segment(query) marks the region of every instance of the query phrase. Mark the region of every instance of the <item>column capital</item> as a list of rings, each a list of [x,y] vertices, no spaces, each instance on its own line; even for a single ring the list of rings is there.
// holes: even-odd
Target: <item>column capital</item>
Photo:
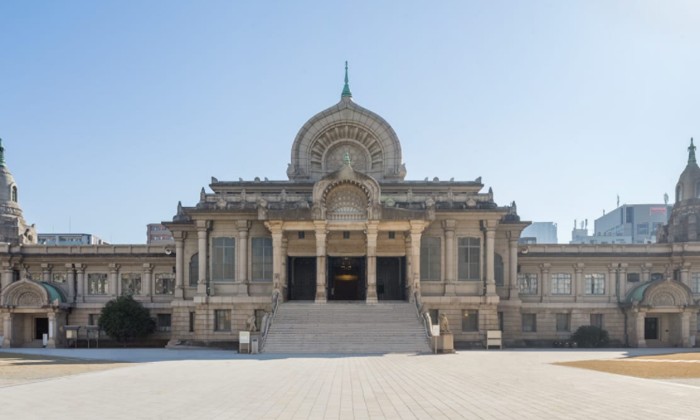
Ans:
[[[495,232],[495,230],[498,224],[497,220],[483,219],[481,221],[481,229],[487,232]]]
[[[579,274],[584,270],[585,266],[585,264],[581,262],[579,262],[572,265],[573,269],[574,267],[575,272]]]
[[[152,273],[153,269],[154,269],[154,265],[149,263],[145,263],[142,265],[144,273]]]
[[[268,221],[264,222],[264,223],[266,227],[273,235],[276,234],[281,234],[283,230],[284,225],[284,221],[275,220],[273,221]]]
[[[456,222],[457,221],[449,219],[451,220],[443,220],[442,222],[442,226],[445,231],[454,231],[456,227]]]
[[[110,263],[108,266],[111,273],[115,273],[119,270],[120,266],[120,264],[114,263]]]
[[[247,232],[250,228],[252,223],[248,220],[237,220],[236,223],[236,227],[239,232]],[[266,221],[266,227],[267,225],[268,221],[267,223]]]
[[[210,220],[196,220],[196,226],[198,231],[207,231],[211,229],[212,227],[212,221]]]

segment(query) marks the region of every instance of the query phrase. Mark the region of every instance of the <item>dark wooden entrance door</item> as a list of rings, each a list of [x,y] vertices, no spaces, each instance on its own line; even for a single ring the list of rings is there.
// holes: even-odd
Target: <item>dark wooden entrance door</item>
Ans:
[[[288,262],[288,300],[314,300],[316,293],[316,257],[289,257]]]
[[[658,318],[652,318],[646,317],[644,325],[644,336],[645,340],[656,340],[659,338],[658,333]]]
[[[34,339],[39,339],[39,340],[43,338],[43,334],[48,334],[49,326],[48,318],[35,318],[35,334]]]
[[[405,268],[405,257],[377,257],[377,279],[376,277],[377,296],[379,300],[405,300],[405,280],[404,276]]]
[[[328,257],[328,300],[364,300],[366,287],[365,268],[365,257]]]

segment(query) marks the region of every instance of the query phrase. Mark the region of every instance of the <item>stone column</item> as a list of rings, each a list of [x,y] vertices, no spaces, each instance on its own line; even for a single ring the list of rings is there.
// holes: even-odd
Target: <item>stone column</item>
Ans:
[[[76,285],[77,293],[76,300],[79,302],[85,302],[85,296],[87,293],[87,282],[85,276],[86,265],[82,264],[75,264],[75,267],[77,275],[77,280]]]
[[[691,287],[690,282],[690,277],[689,272],[690,274],[691,263],[685,262],[681,266],[680,270],[681,278],[680,276],[680,281],[684,284],[689,287]]]
[[[455,220],[444,220],[442,223],[444,231],[445,245],[445,267],[444,271],[445,291],[445,296],[452,296],[456,295],[456,272],[455,255],[456,257],[455,248],[455,228],[456,224]]]
[[[284,236],[283,234],[281,247],[282,261],[282,266],[280,284],[280,290],[281,294],[280,298],[284,301],[288,295],[287,289],[288,281],[287,283],[288,267],[287,269],[288,256],[287,252],[288,246],[288,240],[285,234]]]
[[[687,311],[680,312],[681,343],[682,347],[690,347],[690,317],[691,313]]]
[[[415,299],[414,292],[419,291],[420,289],[420,252],[422,232],[425,227],[423,221],[410,221],[411,228],[410,235],[411,239],[410,243],[411,247],[411,271],[409,279],[409,301],[414,303]]]
[[[491,221],[485,221],[486,235],[486,273],[486,295],[491,296],[496,295],[495,275],[494,271],[495,237],[495,227]]]
[[[377,265],[376,254],[378,230],[378,222],[368,222],[366,231],[367,261],[367,286],[366,303],[377,303],[377,290],[376,279],[377,271],[376,267]]]
[[[315,302],[319,303],[323,303],[327,302],[326,285],[326,237],[327,239],[326,225],[326,221],[314,221],[315,229],[317,265],[316,281],[317,281]]]
[[[517,253],[518,239],[511,237],[509,240],[509,297],[510,301],[519,300],[518,269],[517,271],[518,263],[518,258]]]
[[[184,241],[186,238],[187,233],[181,231],[174,234],[175,244],[175,278],[176,282],[175,297],[177,299],[184,299],[184,269],[185,265],[184,260]]]
[[[118,296],[121,294],[119,289],[121,288],[118,279],[118,275],[120,264],[110,263],[108,267],[109,267],[108,287],[109,287],[108,295],[110,294],[114,296]]]
[[[147,301],[152,302],[152,292],[153,288],[152,283],[152,274],[154,267],[153,265],[148,263],[144,263],[143,266],[142,291]]]
[[[606,280],[605,289],[605,293],[608,297],[608,302],[615,302],[614,295],[615,297],[615,291],[614,293],[615,287],[616,276],[618,273],[618,264],[610,264],[608,267],[608,276]]]
[[[68,291],[68,302],[76,302],[76,272],[73,264],[65,264],[65,266],[67,273],[66,279],[67,283]]]
[[[549,278],[549,274],[551,265],[548,263],[544,263],[540,265],[541,277],[540,284],[538,285],[540,289],[539,291],[540,297],[541,302],[549,302],[549,296],[551,288],[551,279]]]
[[[641,267],[641,283],[644,283],[649,281],[650,279],[650,275],[652,264],[650,263],[643,263]]]
[[[12,283],[13,279],[13,274],[12,265],[8,262],[2,262],[2,272],[0,276],[0,296],[2,296],[7,287]]]
[[[42,272],[42,281],[46,282],[50,282],[51,280],[51,275],[52,267],[54,267],[50,264],[43,263],[41,264]]]
[[[56,348],[56,343],[57,329],[56,316],[55,312],[50,312],[46,315],[48,315],[48,335],[47,348]]]
[[[573,280],[572,291],[574,295],[574,302],[578,301],[582,295],[586,295],[588,293],[585,289],[585,280],[583,274],[584,267],[584,263],[577,263],[573,265],[575,274]]]
[[[616,292],[617,296],[617,301],[620,302],[624,300],[626,296],[626,292],[627,284],[626,279],[628,263],[620,263],[618,273],[619,279],[618,288]]]
[[[413,279],[413,269],[412,250],[411,237],[410,232],[408,233],[404,232],[404,237],[405,253],[406,263],[405,284],[405,288],[404,295],[408,296],[411,301],[411,291]]]
[[[3,316],[3,330],[4,338],[2,344],[2,348],[8,348],[12,347],[12,338],[13,332],[12,328],[13,314],[9,313],[5,313]]]
[[[273,221],[265,223],[270,231],[272,236],[273,267],[273,290],[276,289],[282,292],[280,283],[281,279],[281,274],[283,266],[282,261],[282,248],[283,226],[283,222],[279,221]]]
[[[198,244],[198,276],[197,295],[208,295],[207,286],[208,283],[207,278],[207,251],[208,249],[207,244],[209,225],[208,221],[202,220],[197,220]]]
[[[236,295],[247,296],[249,295],[248,287],[250,280],[248,274],[248,265],[249,257],[248,244],[249,238],[248,238],[250,223],[246,220],[236,221],[238,233],[238,252],[237,277],[235,282]],[[274,256],[273,258],[273,265],[274,263]]]
[[[637,312],[635,321],[636,333],[636,341],[637,347],[642,348],[646,347],[646,341],[644,337],[645,317],[645,312]]]

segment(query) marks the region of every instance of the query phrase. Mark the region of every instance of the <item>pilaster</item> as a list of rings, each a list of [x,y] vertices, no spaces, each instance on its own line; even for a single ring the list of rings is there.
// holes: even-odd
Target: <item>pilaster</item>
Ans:
[[[444,231],[445,249],[445,267],[444,271],[445,293],[446,296],[456,296],[456,284],[455,243],[455,234],[456,220],[443,220],[442,225]]]
[[[238,262],[237,267],[238,271],[235,283],[236,294],[242,296],[248,296],[249,294],[248,288],[249,282],[248,270],[249,252],[248,250],[250,222],[246,220],[240,220],[236,222],[238,234]],[[274,238],[273,240],[273,250],[274,248]]]
[[[316,281],[317,281],[315,302],[320,303],[324,303],[327,301],[326,290],[326,242],[327,238],[326,221],[314,221],[316,244],[316,254],[317,258],[316,267],[317,271],[316,276]]]
[[[367,262],[367,286],[366,303],[377,303],[377,293],[376,276],[377,272],[376,267],[376,254],[378,230],[378,222],[372,221],[373,222],[368,222],[366,230]]]

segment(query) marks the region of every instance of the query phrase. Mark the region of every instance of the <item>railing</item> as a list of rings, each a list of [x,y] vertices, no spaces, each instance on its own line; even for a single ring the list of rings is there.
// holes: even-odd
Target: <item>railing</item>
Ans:
[[[430,315],[428,311],[422,312],[423,308],[422,297],[420,291],[416,290],[414,293],[414,302],[416,309],[416,314],[419,319],[423,324],[427,339],[429,340],[432,336],[432,323]]]
[[[272,311],[266,313],[263,317],[261,328],[261,336],[260,347],[259,351],[263,351],[270,328],[273,322],[276,315],[277,310],[280,303],[281,295],[280,291],[278,289],[274,289],[272,293]]]

